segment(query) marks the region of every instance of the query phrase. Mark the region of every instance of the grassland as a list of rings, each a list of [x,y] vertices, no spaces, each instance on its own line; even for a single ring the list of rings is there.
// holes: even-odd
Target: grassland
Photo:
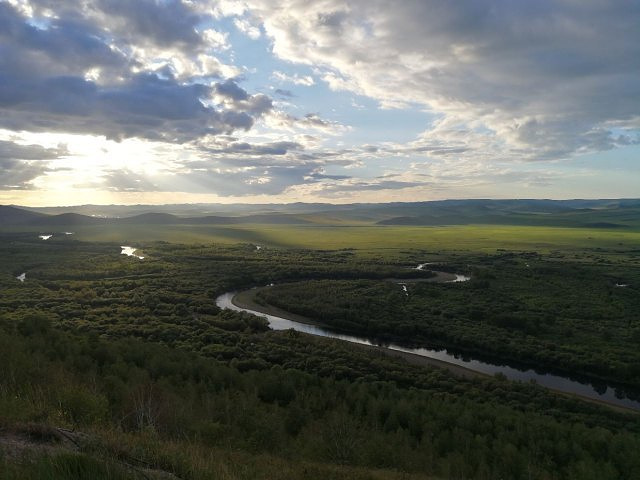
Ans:
[[[332,250],[351,248],[362,251],[381,251],[399,249],[420,249],[454,251],[493,252],[503,249],[547,253],[555,250],[568,251],[598,249],[605,249],[612,252],[636,249],[640,244],[640,230],[569,228],[558,227],[473,225],[428,227],[420,226],[302,225],[267,225],[250,224],[233,226],[175,225],[119,225],[68,227],[57,227],[53,230],[33,227],[17,227],[0,229],[4,231],[31,231],[37,233],[49,233],[66,230],[75,232],[75,239],[85,241],[113,242],[138,244],[155,241],[192,244],[218,243],[223,244],[249,243],[273,247]]]

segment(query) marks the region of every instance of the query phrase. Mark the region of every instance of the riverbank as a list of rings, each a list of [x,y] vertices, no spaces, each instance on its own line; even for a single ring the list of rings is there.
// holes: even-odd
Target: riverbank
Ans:
[[[397,283],[420,283],[424,282],[431,283],[450,283],[454,282],[458,279],[458,275],[453,273],[438,271],[433,271],[434,275],[430,277],[422,278],[386,278],[385,280],[390,282]]]
[[[358,344],[354,343],[353,345],[370,350],[379,352],[385,355],[402,358],[411,364],[426,366],[435,366],[439,368],[444,368],[455,374],[466,378],[481,377],[488,377],[489,375],[460,366],[436,359],[375,345]],[[260,313],[276,316],[300,323],[325,328],[329,327],[306,317],[293,313],[289,312],[273,306],[260,304],[255,301],[255,297],[259,291],[267,287],[259,287],[253,289],[240,292],[233,296],[231,301],[237,307],[242,309],[253,310]]]
[[[329,328],[329,326],[323,324],[312,320],[306,317],[293,313],[284,310],[274,306],[266,305],[256,302],[256,297],[259,292],[270,287],[266,286],[267,287],[257,287],[236,293],[232,298],[232,303],[239,308],[244,309],[253,310],[264,314],[276,316],[300,323],[316,326],[324,328]]]
[[[392,349],[386,347],[361,343],[351,343],[356,348],[365,349],[389,356],[403,359],[408,363],[415,365],[443,368],[457,376],[465,378],[486,378],[492,375],[442,360],[413,353]],[[329,328],[329,327],[306,317],[269,305],[260,304],[255,301],[256,294],[261,290],[270,287],[266,286],[238,292],[232,296],[231,302],[235,307],[281,318],[306,325],[322,328]],[[540,386],[554,393],[588,402],[597,405],[605,406],[619,412],[626,413],[640,414],[638,409],[612,403],[608,401],[565,391],[538,384]]]

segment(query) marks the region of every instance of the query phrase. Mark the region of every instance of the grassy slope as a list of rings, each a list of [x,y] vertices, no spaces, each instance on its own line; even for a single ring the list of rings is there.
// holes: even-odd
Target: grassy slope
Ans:
[[[3,458],[0,447],[0,480],[122,480],[127,479],[150,480],[174,480],[182,478],[206,478],[226,480],[246,479],[259,480],[285,480],[301,478],[343,480],[435,480],[432,476],[396,472],[391,470],[371,469],[285,459],[266,454],[251,454],[240,451],[205,447],[185,441],[160,440],[153,436],[144,434],[125,434],[121,432],[104,431],[90,435],[94,443],[90,445],[68,446],[53,442],[31,440],[28,433],[19,432],[13,438],[24,447],[19,453],[20,462],[14,457]],[[137,461],[131,453],[143,450],[152,461],[179,469],[179,476],[157,467],[151,468],[145,462]],[[23,425],[14,430],[24,429]],[[34,429],[33,424],[26,429]]]

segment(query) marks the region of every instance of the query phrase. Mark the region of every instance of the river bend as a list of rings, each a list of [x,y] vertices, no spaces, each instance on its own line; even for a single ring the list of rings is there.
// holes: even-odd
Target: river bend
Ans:
[[[533,369],[522,369],[506,364],[501,365],[475,359],[470,355],[461,356],[450,352],[446,349],[416,348],[411,348],[392,343],[381,345],[366,337],[335,332],[325,327],[299,322],[279,316],[265,313],[236,305],[233,298],[240,292],[229,292],[219,296],[215,301],[219,308],[249,313],[266,318],[272,330],[285,330],[292,329],[297,331],[319,336],[332,338],[358,344],[370,345],[429,358],[450,364],[457,365],[476,372],[489,375],[502,374],[509,380],[525,382],[533,381],[540,385],[562,393],[573,394],[617,406],[640,411],[640,402],[617,394],[615,389],[610,386],[596,388],[592,384],[557,375],[546,373],[540,373]],[[469,277],[455,276],[458,282]]]

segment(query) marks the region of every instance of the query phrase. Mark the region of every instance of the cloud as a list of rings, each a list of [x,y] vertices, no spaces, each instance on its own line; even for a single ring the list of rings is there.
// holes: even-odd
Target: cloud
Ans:
[[[198,33],[197,27],[204,18],[192,10],[188,2],[172,2],[104,0],[80,4],[72,1],[50,4],[44,1],[32,3],[44,12],[45,7],[65,14],[58,16],[27,16],[5,1],[0,3],[0,127],[16,131],[81,133],[101,135],[118,140],[134,137],[174,143],[188,142],[203,136],[250,129],[258,118],[273,109],[272,100],[264,94],[251,95],[230,79],[214,83],[197,75],[185,81],[191,67],[177,68],[160,57],[154,65],[149,64],[150,51],[163,56],[162,47],[201,51],[206,47],[207,35]],[[203,54],[192,61],[206,63],[208,56]],[[218,105],[214,100],[215,96],[222,98]],[[213,67],[218,68],[221,64],[214,62]]]
[[[34,188],[32,181],[48,172],[50,169],[48,160],[52,160],[65,156],[69,153],[64,145],[61,145],[56,148],[46,148],[40,145],[26,145],[20,144],[10,141],[0,140],[0,189],[11,189],[24,190]]]
[[[329,121],[323,119],[317,114],[313,113],[309,113],[304,116],[305,117],[298,122],[302,125],[308,126],[320,129],[327,129],[334,128],[336,124]]]
[[[31,24],[31,19],[24,16],[9,3],[0,2],[0,46],[2,53],[0,57],[0,71],[3,75],[16,77],[82,75],[87,70],[93,68],[108,68],[120,71],[128,66],[129,60],[123,53],[111,48],[105,33],[88,22],[76,16],[72,18],[55,18],[46,20],[46,28],[39,28]]]
[[[347,180],[353,177],[346,175],[329,175],[324,173],[318,172],[314,172],[308,176],[305,180],[310,181],[333,180]]]
[[[421,186],[427,186],[432,182],[415,182],[387,180],[376,180],[352,179],[349,177],[344,177],[348,180],[344,182],[336,182],[324,183],[318,191],[320,195],[335,196],[342,195],[346,193],[355,192],[389,190],[399,190]]]
[[[289,141],[281,141],[262,144],[250,144],[246,142],[240,142],[234,141],[218,148],[209,147],[204,149],[205,152],[213,154],[225,154],[240,153],[243,155],[253,155],[257,156],[270,155],[274,155],[278,156],[287,154],[291,150],[302,150],[302,145],[298,143]]]
[[[279,89],[275,89],[274,93],[282,97],[293,98],[296,96],[289,90],[283,89],[277,88]]]
[[[302,143],[284,140],[255,143],[240,140],[234,136],[221,135],[214,137],[208,137],[191,146],[184,159],[167,162],[161,170],[151,173],[131,168],[106,171],[97,182],[81,187],[102,188],[117,192],[148,192],[163,191],[214,194],[219,196],[272,195],[282,194],[295,185],[342,181],[352,177],[346,175],[325,173],[328,167],[343,167],[352,163],[346,150],[329,151],[323,149],[307,151]]]
[[[37,178],[45,174],[48,170],[45,164],[40,164],[4,158],[0,158],[0,189],[5,190],[25,190],[34,188],[31,182]]]
[[[29,161],[40,160],[50,160],[59,158],[69,154],[67,147],[64,145],[60,145],[56,148],[46,148],[40,145],[30,144],[28,145],[20,144],[10,141],[4,140],[0,140],[0,159],[25,160]]]
[[[93,167],[100,183],[92,186],[116,192],[197,192],[223,195],[287,195],[293,191],[346,198],[367,191],[370,198],[429,191],[477,191],[490,185],[533,186],[544,192],[563,172],[533,161],[548,161],[640,144],[640,32],[637,28],[640,6],[635,3],[563,0],[538,2],[407,0],[392,6],[382,0],[324,0],[318,3],[299,0],[194,1],[190,0],[0,0],[0,128],[9,132],[0,146],[0,188],[27,189],[69,181],[67,174],[55,175],[54,168],[77,166],[80,180]],[[381,109],[409,108],[408,118],[425,118],[425,125],[402,125],[402,115],[393,113],[389,139],[414,135],[413,141],[388,141],[378,119],[365,118],[378,112],[356,103],[351,93],[374,98]],[[263,58],[256,65],[234,66],[235,58],[254,59],[241,48],[263,48],[266,41],[279,59]],[[57,134],[67,134],[72,154],[55,145]],[[261,41],[231,45],[240,33]],[[352,130],[350,122],[371,126],[374,133]],[[92,157],[93,143],[108,149]],[[328,98],[327,89],[350,92]],[[246,78],[255,66],[262,74]],[[349,108],[361,109],[350,118]]]
[[[253,25],[246,19],[234,18],[234,24],[237,29],[255,41],[261,37],[261,33],[260,28]]]
[[[158,191],[158,186],[153,183],[147,176],[139,174],[128,169],[123,170],[113,170],[105,172],[102,176],[102,183],[92,183],[89,185],[84,185],[94,188],[99,186],[105,188],[110,191],[119,192],[153,192]]]
[[[273,71],[272,78],[279,81],[283,83],[291,83],[297,85],[307,86],[311,86],[315,84],[314,78],[308,75],[301,76],[297,74],[289,75],[284,73],[280,71]]]
[[[313,175],[317,167],[308,165],[241,166],[236,165],[224,167],[195,163],[170,172],[163,172],[151,175],[134,172],[129,170],[108,172],[99,180],[103,183],[90,185],[94,188],[100,186],[109,190],[119,192],[151,192],[155,191],[174,192],[182,192],[206,194],[215,194],[219,196],[270,195],[281,194],[292,185],[304,183],[306,178]]]
[[[183,85],[171,80],[163,79],[155,74],[139,74],[131,78],[126,84],[104,87],[78,77],[25,78],[5,76],[0,87],[0,108],[4,113],[0,119],[0,126],[14,130],[25,130],[35,132],[71,132],[104,135],[108,138],[117,140],[134,137],[180,143],[192,140],[206,134],[228,133],[238,129],[250,129],[256,117],[269,108],[269,101],[260,97],[236,104],[237,110],[218,110],[204,105],[202,100],[211,94],[210,87],[202,85]]]
[[[118,32],[120,38],[128,38],[130,42],[140,38],[147,39],[156,45],[172,45],[176,44],[191,46],[201,44],[202,40],[196,29],[202,18],[191,6],[191,2],[176,1],[160,2],[153,0],[137,0],[133,2],[126,0],[98,0],[93,4],[103,15],[101,23]]]
[[[239,87],[233,80],[229,79],[223,83],[216,84],[216,92],[224,97],[229,99],[234,102],[240,102],[248,100],[249,96],[246,91]]]
[[[60,18],[79,18],[108,30],[114,37],[129,44],[168,46],[197,47],[202,45],[203,39],[198,30],[199,25],[206,19],[210,19],[211,15],[197,9],[193,2],[178,0],[165,1],[147,0],[137,0],[133,2],[125,0],[31,0],[27,2],[35,18],[46,18],[46,12],[52,12]]]
[[[484,138],[478,143],[467,142],[463,148],[487,156],[491,154],[512,159],[558,159],[576,154],[614,148],[625,141],[609,127],[614,122],[624,129],[633,129],[640,102],[640,36],[640,5],[636,2],[579,2],[568,0],[536,2],[409,0],[394,4],[393,9],[383,0],[327,1],[310,4],[302,0],[247,0],[252,15],[262,21],[267,35],[272,41],[274,53],[286,60],[315,67],[321,77],[334,89],[343,89],[378,99],[383,106],[395,108],[418,104],[444,117],[448,123],[460,125]],[[437,143],[444,143],[437,128],[429,136]]]
[[[350,127],[337,122],[323,119],[317,113],[308,113],[302,117],[298,117],[281,111],[274,111],[265,117],[265,122],[269,127],[274,129],[295,130],[310,130],[319,131],[329,135],[338,135],[350,129]]]

